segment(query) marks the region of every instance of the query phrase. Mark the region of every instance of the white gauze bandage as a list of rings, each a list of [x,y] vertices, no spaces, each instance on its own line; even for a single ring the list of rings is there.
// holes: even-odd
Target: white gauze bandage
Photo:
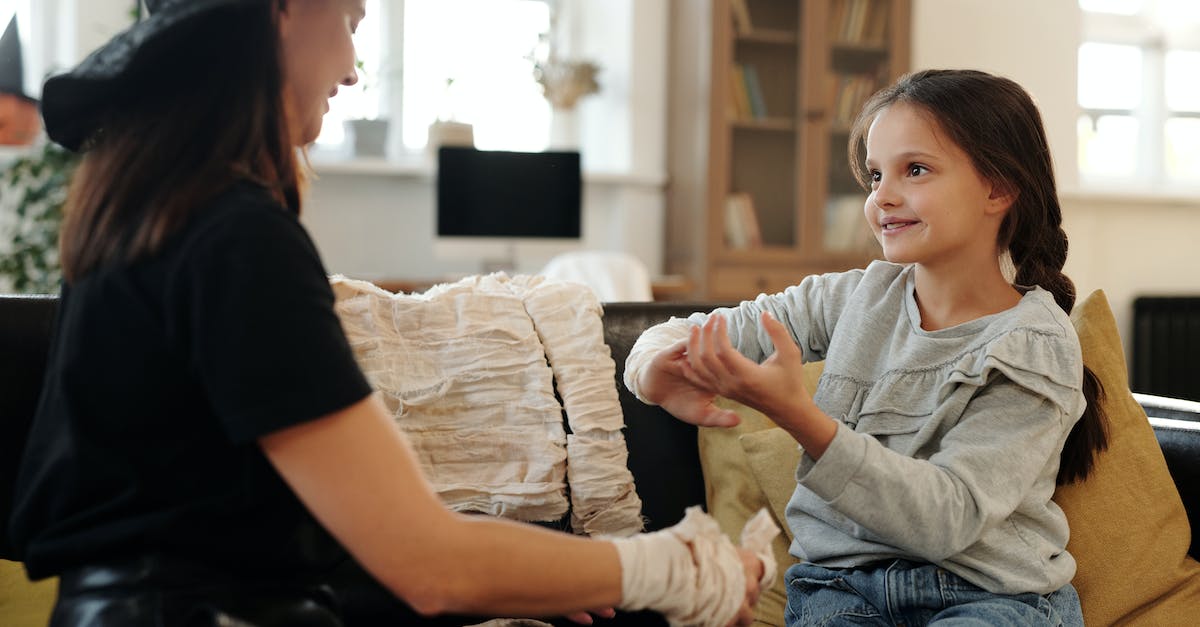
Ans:
[[[732,542],[722,534],[716,521],[695,506],[689,507],[683,520],[674,526],[657,532],[614,540],[620,559],[622,571],[622,600],[619,607],[628,610],[651,609],[661,612],[671,625],[723,627],[735,618],[745,596],[745,576],[741,560]],[[769,543],[779,531],[764,508],[748,522],[742,532],[743,547],[751,550],[763,561],[764,571],[760,586],[767,587],[774,581],[776,567]]]
[[[661,352],[688,338],[690,329],[693,325],[687,319],[672,318],[643,332],[631,349],[626,361],[624,373],[624,385],[643,403],[654,405],[642,395],[640,388],[640,376],[649,363]]]

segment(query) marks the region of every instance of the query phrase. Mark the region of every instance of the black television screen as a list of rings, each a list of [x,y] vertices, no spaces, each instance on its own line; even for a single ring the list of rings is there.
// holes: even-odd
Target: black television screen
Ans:
[[[579,152],[542,152],[534,153],[478,150],[471,148],[441,147],[438,154],[436,205],[438,237],[502,237],[578,239],[580,235],[582,178]]]

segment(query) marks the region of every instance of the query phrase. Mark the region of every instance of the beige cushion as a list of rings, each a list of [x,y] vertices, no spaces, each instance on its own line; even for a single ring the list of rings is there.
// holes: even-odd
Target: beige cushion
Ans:
[[[1108,395],[1103,404],[1109,419],[1109,449],[1098,457],[1093,473],[1085,482],[1061,487],[1053,497],[1067,514],[1072,534],[1067,548],[1079,563],[1074,583],[1080,595],[1086,624],[1106,625],[1130,622],[1151,625],[1193,624],[1200,614],[1200,564],[1186,555],[1192,537],[1188,519],[1146,415],[1129,392],[1124,355],[1116,324],[1104,294],[1098,290],[1077,304],[1071,316],[1081,341],[1084,362],[1096,373]]]
[[[1140,407],[1130,394],[1120,338],[1104,293],[1097,291],[1078,303],[1071,317],[1081,340],[1084,362],[1098,375],[1108,394],[1104,403],[1110,422],[1110,448],[1099,457],[1092,476],[1085,482],[1059,488],[1054,498],[1068,516],[1072,532],[1068,548],[1079,564],[1074,583],[1080,595],[1087,625],[1139,624],[1154,625],[1194,624],[1200,604],[1200,565],[1186,554],[1192,538],[1188,520],[1152,429]],[[755,411],[730,403],[744,419],[742,424],[731,430],[701,429],[700,442],[710,509],[727,533],[735,533],[757,507],[766,502],[778,522],[784,522],[783,512],[795,486],[794,473],[800,452],[791,437]],[[757,618],[765,624],[782,624],[783,590],[773,590],[763,594]],[[813,389],[822,364],[806,364],[806,385]],[[780,560],[780,577],[794,559],[787,556]],[[782,538],[775,541],[786,551]],[[730,446],[735,439],[741,447]]]

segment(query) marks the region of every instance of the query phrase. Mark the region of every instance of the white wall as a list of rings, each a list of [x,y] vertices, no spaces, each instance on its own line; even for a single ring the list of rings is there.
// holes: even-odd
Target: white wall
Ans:
[[[1193,199],[1129,195],[1117,197],[1089,192],[1078,184],[1075,141],[1077,48],[1081,35],[1081,16],[1075,0],[913,0],[913,67],[944,67],[975,68],[1003,74],[1023,84],[1041,107],[1055,161],[1070,249],[1065,272],[1072,277],[1081,296],[1103,288],[1113,308],[1128,354],[1130,350],[1132,303],[1136,296],[1150,294],[1200,294],[1200,247],[1193,242],[1200,229],[1200,195]]]
[[[434,189],[431,174],[371,175],[326,173],[312,186],[302,219],[315,241],[329,271],[363,279],[440,279],[485,271],[485,265],[511,254],[506,244],[463,245],[457,242],[438,242],[435,238]],[[662,251],[661,179],[585,177],[581,244],[543,243],[523,239],[513,249],[516,272],[535,273],[555,255],[577,248],[626,251],[646,261],[652,273],[658,272]]]
[[[1097,288],[1104,291],[1114,311],[1124,344],[1127,358],[1131,358],[1131,328],[1133,299],[1143,295],[1200,295],[1200,247],[1196,243],[1196,234],[1200,232],[1200,198],[1150,198],[1142,196],[1091,195],[1081,193],[1065,195],[1063,199],[1064,223],[1071,244],[1065,271],[1075,282],[1081,297]]]
[[[1011,78],[1026,88],[1037,102],[1042,112],[1061,188],[1073,188],[1077,177],[1075,142],[1077,49],[1081,31],[1081,14],[1076,0],[912,0],[912,69],[979,69]]]
[[[75,58],[80,59],[107,41],[116,33],[130,26],[132,22],[130,12],[134,6],[133,0],[57,0],[61,7],[60,18],[65,29],[67,46],[60,49],[65,53],[72,54]]]

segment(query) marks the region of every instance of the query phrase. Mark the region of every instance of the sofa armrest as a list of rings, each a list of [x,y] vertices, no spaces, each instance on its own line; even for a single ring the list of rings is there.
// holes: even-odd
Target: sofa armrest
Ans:
[[[0,559],[20,560],[21,556],[7,536],[7,522],[12,510],[16,479],[26,439],[31,427],[41,388],[58,301],[56,296],[44,296],[0,295],[0,402]]]
[[[1200,422],[1200,402],[1176,398],[1159,396],[1140,393],[1132,393],[1133,398],[1138,402],[1149,417],[1195,422]]]
[[[1149,419],[1167,464],[1170,473],[1182,500],[1193,532],[1189,553],[1193,558],[1200,559],[1200,534],[1196,531],[1200,522],[1200,460],[1200,421],[1150,416]]]

